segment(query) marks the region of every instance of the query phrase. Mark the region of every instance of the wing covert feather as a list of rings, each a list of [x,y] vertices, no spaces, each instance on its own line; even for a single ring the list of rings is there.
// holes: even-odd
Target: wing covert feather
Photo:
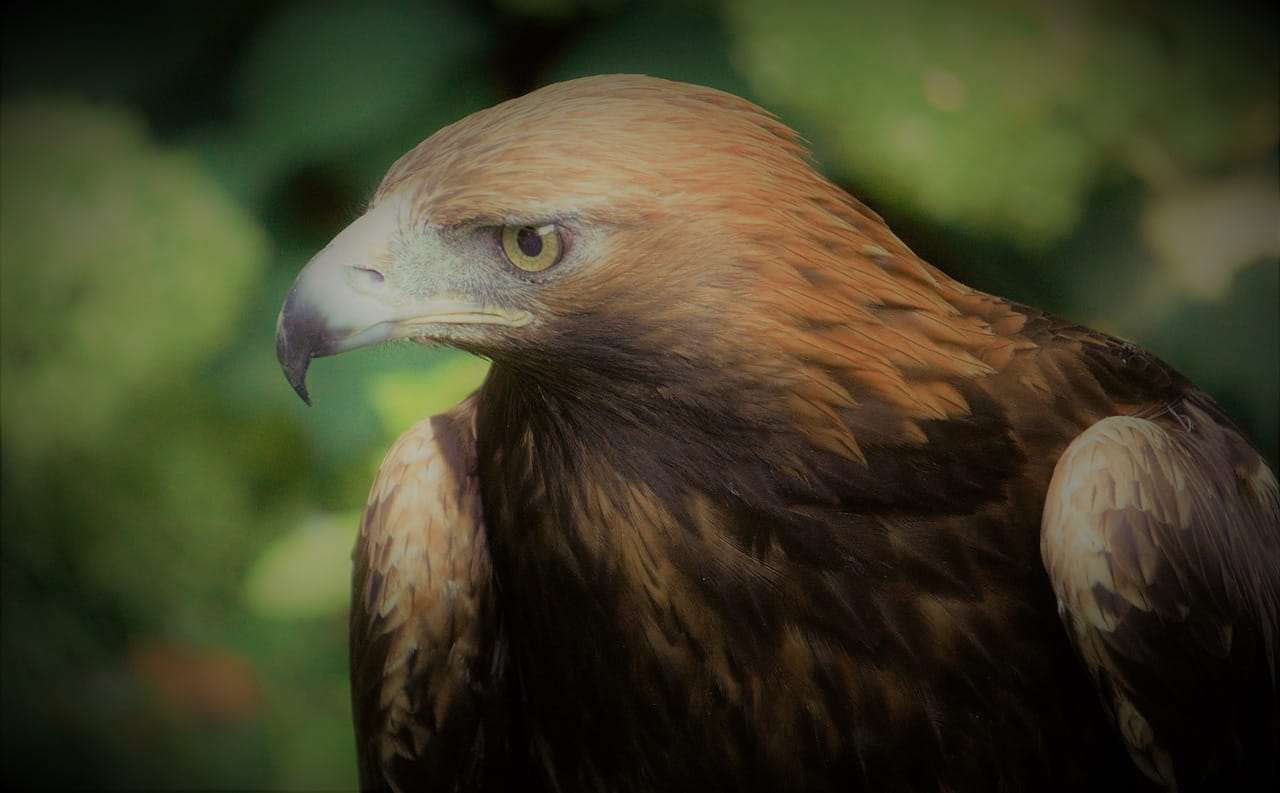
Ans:
[[[1280,505],[1275,477],[1247,442],[1210,412],[1188,402],[1173,419],[1161,422],[1129,416],[1104,418],[1076,438],[1058,461],[1047,495],[1041,534],[1042,556],[1058,600],[1060,616],[1135,761],[1149,777],[1171,789],[1200,789],[1227,783],[1222,789],[1251,789],[1258,778],[1276,782],[1280,699],[1277,694],[1278,621],[1280,617]]]
[[[415,424],[398,439],[385,456],[371,490],[355,548],[350,648],[353,702],[361,788],[399,791],[426,781],[438,782],[430,789],[479,790],[498,785],[507,746],[498,702],[505,664],[505,647],[496,611],[487,544],[474,471],[475,442],[472,399],[467,399],[448,412]]]

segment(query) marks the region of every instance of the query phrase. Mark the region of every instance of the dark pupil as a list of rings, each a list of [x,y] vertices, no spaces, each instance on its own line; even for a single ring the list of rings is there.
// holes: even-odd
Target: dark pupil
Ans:
[[[536,258],[542,252],[543,246],[543,242],[536,229],[529,227],[523,227],[517,233],[516,241],[522,253],[531,258]]]

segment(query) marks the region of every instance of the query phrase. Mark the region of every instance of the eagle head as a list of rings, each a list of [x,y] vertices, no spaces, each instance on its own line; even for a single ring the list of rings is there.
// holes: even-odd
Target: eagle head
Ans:
[[[289,381],[305,401],[309,360],[392,339],[445,343],[530,373],[554,373],[558,381],[628,383],[644,378],[660,389],[713,369],[725,372],[775,361],[795,369],[810,352],[787,351],[801,330],[849,321],[849,298],[875,305],[941,305],[935,292],[940,274],[915,259],[869,210],[817,173],[796,133],[750,102],[713,89],[644,77],[602,76],[559,83],[469,116],[429,137],[392,166],[364,213],[315,256],[298,277],[279,315],[276,350]],[[865,257],[866,283],[848,282],[851,258]],[[812,347],[824,344],[817,335],[802,333]],[[908,278],[892,271],[906,258]]]

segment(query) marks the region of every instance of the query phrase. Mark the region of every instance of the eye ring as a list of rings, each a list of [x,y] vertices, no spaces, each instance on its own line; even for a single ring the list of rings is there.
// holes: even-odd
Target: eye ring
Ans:
[[[516,267],[525,272],[539,272],[548,269],[560,260],[564,251],[564,244],[560,229],[554,222],[539,226],[526,225],[518,226],[502,226],[501,231],[501,245],[506,258]]]

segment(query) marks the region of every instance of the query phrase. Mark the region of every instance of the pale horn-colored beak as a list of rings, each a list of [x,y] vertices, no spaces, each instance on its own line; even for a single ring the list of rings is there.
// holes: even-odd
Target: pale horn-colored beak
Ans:
[[[312,358],[333,355],[392,339],[430,336],[430,326],[466,324],[521,326],[532,320],[528,312],[498,310],[452,295],[419,298],[420,288],[404,288],[415,278],[421,282],[423,273],[409,272],[394,261],[388,250],[399,229],[399,203],[391,199],[375,207],[346,228],[304,267],[286,298],[277,322],[276,344],[278,360],[292,388],[310,405],[305,376]]]

